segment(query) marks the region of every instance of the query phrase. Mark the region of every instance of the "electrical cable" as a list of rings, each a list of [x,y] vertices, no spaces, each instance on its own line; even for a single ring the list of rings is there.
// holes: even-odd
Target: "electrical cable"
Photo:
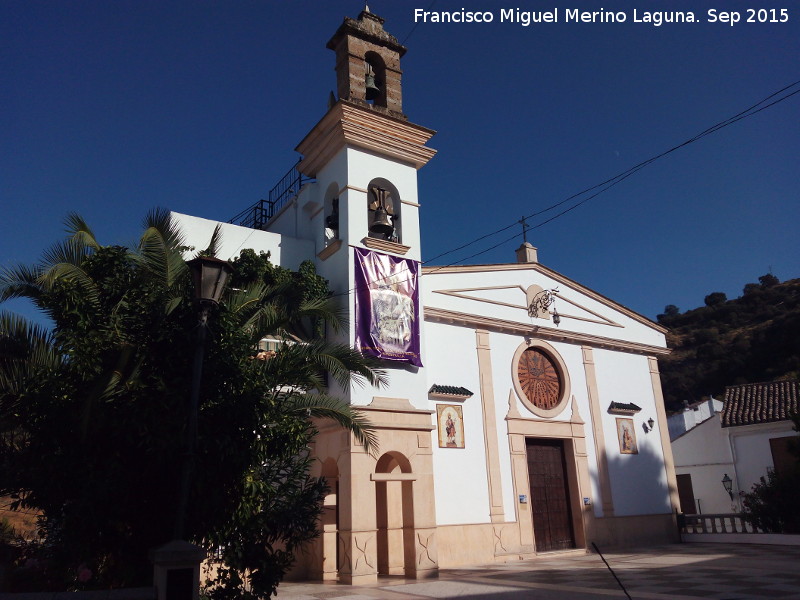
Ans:
[[[529,230],[539,228],[568,213],[605,192],[654,162],[676,151],[741,120],[745,119],[782,102],[799,93],[800,88],[761,107],[767,101],[800,84],[800,79],[772,93],[749,107],[709,127],[685,141],[639,163],[618,174],[568,197],[548,207],[523,217],[525,219],[530,219],[548,212],[600,187],[598,191],[536,225],[529,226]],[[432,269],[425,273],[420,273],[420,277],[451,267],[486,253],[518,237],[517,233],[490,247],[453,262]],[[503,232],[518,225],[520,221],[515,222],[490,233],[481,236],[467,243],[422,262],[422,266],[437,259],[470,246],[478,242]],[[344,292],[336,293],[331,297],[350,295],[359,288],[353,287]]]
[[[767,96],[753,105],[728,118],[713,125],[689,139],[659,154],[645,160],[614,176],[568,197],[548,207],[523,217],[525,219],[530,219],[545,213],[598,188],[610,184],[599,192],[580,202],[569,209],[542,223],[530,228],[537,228],[563,215],[610,188],[646,166],[675,151],[697,141],[734,123],[754,115],[797,94],[800,90],[795,91],[759,108],[761,104],[799,84],[800,79]],[[494,235],[501,233],[517,225],[519,220],[511,224],[477,238],[456,248],[449,250],[423,262],[425,264],[452,253],[465,248]],[[498,247],[495,245],[480,253],[474,254],[453,264],[457,264]]]

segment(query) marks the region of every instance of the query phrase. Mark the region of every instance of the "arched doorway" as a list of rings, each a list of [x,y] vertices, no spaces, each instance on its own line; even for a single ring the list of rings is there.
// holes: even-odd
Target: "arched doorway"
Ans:
[[[377,563],[378,573],[384,575],[399,575],[412,576],[415,572],[414,518],[413,503],[413,477],[410,463],[406,457],[398,452],[389,452],[380,457],[375,468],[376,515],[377,535]]]

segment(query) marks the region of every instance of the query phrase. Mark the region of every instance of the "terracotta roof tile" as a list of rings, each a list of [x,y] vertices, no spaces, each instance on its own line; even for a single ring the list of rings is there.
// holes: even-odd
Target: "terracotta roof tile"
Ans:
[[[474,394],[471,391],[463,387],[445,385],[433,384],[429,391],[429,394],[436,394],[457,396],[470,397]]]
[[[747,384],[727,387],[725,391],[724,406],[722,413],[722,426],[727,427],[765,423],[788,420],[791,414],[800,411],[800,382],[794,380]]]
[[[612,401],[609,406],[608,411],[609,413],[613,414],[617,413],[622,414],[633,414],[637,413],[641,411],[641,407],[633,403],[624,403],[616,402]]]

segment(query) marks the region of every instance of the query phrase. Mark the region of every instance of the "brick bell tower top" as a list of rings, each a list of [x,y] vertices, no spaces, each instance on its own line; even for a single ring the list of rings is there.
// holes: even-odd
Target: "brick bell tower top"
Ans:
[[[406,48],[399,43],[396,38],[383,30],[384,19],[372,13],[366,6],[357,19],[345,18],[343,23],[325,46],[335,51],[338,94],[339,99],[361,105],[396,118],[408,120],[402,111],[402,97],[400,59],[406,52]]]

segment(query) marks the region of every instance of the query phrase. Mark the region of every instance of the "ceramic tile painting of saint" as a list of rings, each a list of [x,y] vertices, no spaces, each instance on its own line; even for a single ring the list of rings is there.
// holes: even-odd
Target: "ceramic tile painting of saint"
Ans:
[[[620,451],[621,454],[638,454],[638,449],[636,441],[634,425],[633,419],[625,418],[617,418],[616,420]]]
[[[437,415],[439,446],[441,448],[465,448],[462,407],[455,405],[443,405],[441,404],[437,406]]]

